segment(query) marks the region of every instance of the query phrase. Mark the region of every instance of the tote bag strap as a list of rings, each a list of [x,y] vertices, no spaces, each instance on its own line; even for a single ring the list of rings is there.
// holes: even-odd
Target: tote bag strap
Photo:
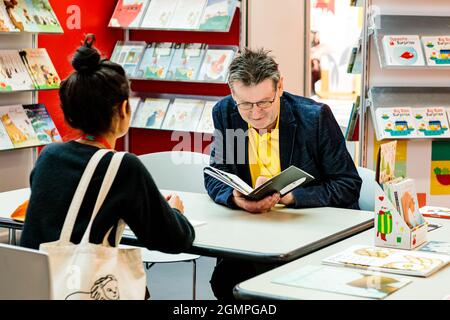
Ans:
[[[89,224],[84,234],[80,244],[85,244],[89,243],[89,237],[91,230],[93,222],[101,207],[113,183],[118,171],[123,158],[126,153],[124,152],[115,153],[109,165],[99,192]],[[118,232],[123,229],[119,224],[118,229],[117,227]],[[110,232],[108,232],[105,237],[106,239]],[[103,242],[105,244],[105,238]]]
[[[111,150],[105,149],[100,149],[93,155],[89,161],[83,174],[76,190],[68,211],[61,233],[60,237],[59,242],[66,244],[70,243],[70,240],[76,219],[78,215],[79,210],[81,206],[86,192],[93,175],[100,161],[107,153],[111,152]]]

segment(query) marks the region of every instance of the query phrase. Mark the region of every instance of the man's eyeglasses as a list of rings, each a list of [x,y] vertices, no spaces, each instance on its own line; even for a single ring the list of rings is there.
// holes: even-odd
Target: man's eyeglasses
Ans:
[[[276,99],[277,92],[276,91],[273,100],[269,101],[261,101],[253,103],[249,102],[239,103],[239,104],[235,101],[236,106],[240,109],[246,111],[250,110],[254,107],[252,106],[255,105],[259,108],[261,109],[265,109],[270,108],[275,101]]]

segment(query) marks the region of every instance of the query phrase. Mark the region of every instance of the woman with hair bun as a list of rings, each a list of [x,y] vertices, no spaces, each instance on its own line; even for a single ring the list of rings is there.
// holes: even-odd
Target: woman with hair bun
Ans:
[[[89,160],[100,148],[114,149],[117,139],[125,135],[130,125],[130,86],[124,70],[121,66],[106,59],[101,59],[99,52],[93,46],[96,36],[88,35],[83,44],[76,52],[72,61],[74,72],[61,83],[59,94],[65,119],[70,126],[81,131],[83,135],[77,140],[64,143],[56,143],[46,146],[37,161],[30,177],[31,194],[24,227],[21,238],[21,246],[38,249],[40,244],[58,240],[71,202],[79,182]],[[110,228],[118,225],[119,218],[123,220],[135,234],[142,245],[149,249],[172,253],[180,253],[190,248],[195,237],[194,228],[183,215],[183,204],[177,195],[172,195],[166,198],[162,196],[149,173],[139,159],[134,154],[126,154],[104,203],[94,221],[90,236],[90,242],[100,244]],[[79,243],[87,226],[105,174],[113,154],[111,152],[102,158],[90,183],[80,209],[71,238],[71,243]],[[115,229],[109,238],[110,245],[114,245]]]

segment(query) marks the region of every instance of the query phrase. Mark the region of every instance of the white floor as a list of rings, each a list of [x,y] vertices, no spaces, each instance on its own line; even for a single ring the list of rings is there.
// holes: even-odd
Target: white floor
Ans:
[[[152,300],[192,300],[193,263],[189,262],[156,264],[147,272],[148,286],[150,290]],[[216,259],[205,257],[201,257],[197,262],[197,291],[196,295],[198,300],[216,300],[210,288],[209,280],[215,265]],[[8,243],[8,230],[0,228],[0,243]]]

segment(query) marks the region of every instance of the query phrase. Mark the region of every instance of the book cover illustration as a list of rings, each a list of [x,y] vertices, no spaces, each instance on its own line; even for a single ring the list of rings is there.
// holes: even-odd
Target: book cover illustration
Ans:
[[[23,107],[27,116],[30,120],[39,141],[43,144],[49,144],[55,142],[62,142],[62,139],[55,125],[48,112],[43,104],[32,104],[28,105],[23,105]]]
[[[397,145],[397,141],[391,141],[393,142],[385,143],[380,145],[378,162],[376,174],[376,179],[380,185],[395,178],[396,154]]]
[[[19,52],[20,56],[28,71],[37,89],[55,89],[59,88],[61,80],[60,79],[45,48],[40,48],[38,49],[26,49]]]
[[[36,22],[33,17],[34,11],[32,7],[29,7],[26,0],[4,0],[5,7],[13,25],[19,30],[23,32],[38,32],[39,30],[38,26]]]
[[[430,107],[426,108],[413,108],[413,115],[416,121],[416,127],[418,135],[424,137],[437,136],[441,136],[450,137],[449,127],[449,123],[447,117],[446,109],[442,107]]]
[[[288,274],[279,277],[272,280],[273,283],[322,291],[337,293],[354,296],[377,299],[382,299],[410,283],[409,279],[390,276],[364,271],[360,271],[341,268],[336,268],[325,266],[319,266],[307,265]]]
[[[132,126],[136,128],[156,129],[160,129],[163,121],[167,112],[168,107],[170,103],[170,99],[165,99],[147,98],[144,103],[141,104],[136,113]]]
[[[237,4],[237,0],[208,0],[205,9],[201,18],[200,23],[199,30],[226,31],[229,27],[231,23]]]
[[[202,65],[198,80],[213,82],[226,82],[228,74],[228,69],[236,52],[232,50],[212,49],[208,49]]]
[[[394,249],[370,246],[359,245],[355,245],[341,252],[322,260],[323,264],[335,265],[352,267],[384,272],[402,274],[415,276],[426,277],[443,267],[447,265],[450,260],[449,256],[417,251]]]
[[[161,80],[166,79],[169,68],[175,51],[174,48],[175,44],[167,42],[168,43],[152,43],[148,45],[146,49],[140,65],[136,75],[140,78]]]
[[[206,101],[201,100],[185,99],[175,99],[173,103],[170,107],[164,120],[162,129],[180,131],[185,131],[192,132],[196,129],[202,113]]]
[[[159,29],[167,29],[170,25],[175,12],[179,2],[179,0],[151,0],[145,15],[142,21],[141,26],[142,28]]]
[[[196,80],[204,57],[206,52],[207,46],[206,44],[176,44],[175,49],[174,55],[168,72],[166,78],[172,80],[178,80],[189,81]]]
[[[442,254],[450,255],[450,242],[434,241],[429,241],[423,246],[419,249],[419,251],[435,253]]]
[[[203,12],[206,2],[206,0],[184,0],[179,2],[173,17],[169,26],[169,28],[174,29],[185,29],[187,30],[198,29],[200,21],[201,16]]]
[[[17,50],[0,50],[0,92],[16,91],[27,90],[33,90],[35,87],[27,69],[24,64]]]
[[[5,32],[19,32],[19,29],[16,28],[12,22],[7,10],[4,2],[0,0],[0,33]]]
[[[36,30],[37,32],[52,33],[63,33],[63,30],[59,22],[51,5],[48,0],[21,0],[25,1],[27,9],[32,21],[34,21]]]
[[[116,45],[111,57],[111,61],[120,64],[124,69],[128,77],[131,77],[135,75],[138,65],[144,52],[146,46],[146,42],[123,42],[119,41]]]
[[[20,105],[15,105],[9,106],[0,107],[0,118],[3,125],[15,148],[19,148],[35,146],[40,145],[40,144],[30,120],[27,116],[22,106]]]
[[[416,35],[385,35],[382,40],[384,48],[386,60],[386,64],[390,66],[424,66],[425,62],[420,38]]]
[[[141,98],[139,97],[130,97],[129,102],[131,114],[130,117],[130,124],[132,124],[134,120],[135,116],[141,102]]]
[[[213,107],[215,106],[218,101],[206,101],[203,112],[201,117],[196,132],[197,130],[197,132],[213,134],[215,129],[214,126],[212,114]]]
[[[450,66],[450,35],[446,36],[430,37],[422,37],[422,40],[424,47],[426,57],[428,66]]]
[[[382,138],[395,138],[413,136],[416,134],[415,129],[415,120],[412,114],[411,108],[407,107],[400,107],[396,108],[376,108],[376,116],[378,127],[378,131]]]
[[[119,0],[117,4],[114,12],[109,24],[110,27],[135,28],[139,27],[144,14],[150,0]]]
[[[0,121],[0,150],[7,150],[14,149],[14,145],[13,145],[9,136],[4,126],[3,125],[2,121]]]
[[[415,183],[413,179],[404,179],[402,181],[392,185],[393,190],[395,199],[395,203],[394,204],[397,208],[397,210],[409,227],[412,229],[426,223],[419,211],[417,195],[415,187]]]

